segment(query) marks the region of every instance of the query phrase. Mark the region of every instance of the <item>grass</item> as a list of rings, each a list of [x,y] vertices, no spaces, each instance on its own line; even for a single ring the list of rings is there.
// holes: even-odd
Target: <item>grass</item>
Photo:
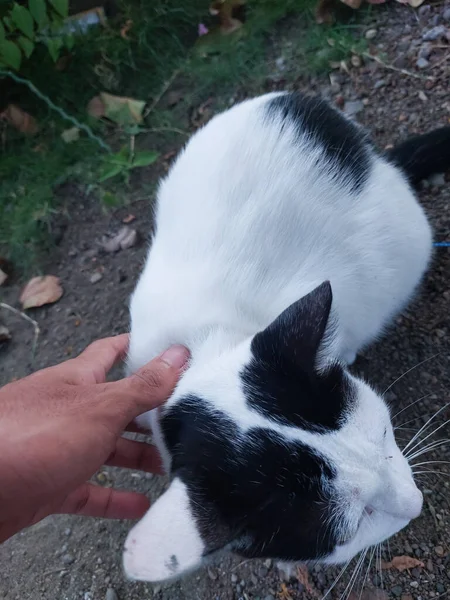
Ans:
[[[311,0],[248,0],[246,21],[240,35],[224,37],[221,42],[200,52],[194,44],[197,38],[197,27],[200,22],[211,25],[207,0],[137,0],[124,2],[120,7],[120,17],[111,19],[109,28],[93,28],[76,42],[71,60],[64,70],[58,72],[45,52],[36,53],[21,73],[64,111],[90,126],[96,135],[106,139],[116,149],[128,142],[129,136],[125,130],[112,130],[98,122],[89,121],[86,111],[87,102],[101,90],[145,100],[151,109],[144,127],[160,133],[156,136],[138,136],[137,145],[162,142],[166,139],[185,141],[176,131],[189,129],[185,114],[213,95],[216,109],[224,108],[236,93],[256,94],[264,90],[264,82],[274,70],[277,56],[284,55],[290,79],[305,71],[318,71],[328,68],[330,61],[342,60],[358,42],[357,26],[350,24],[331,27],[317,26],[314,21]],[[8,130],[0,157],[0,254],[10,259],[22,270],[36,266],[41,251],[49,240],[52,217],[58,209],[57,186],[69,178],[93,185],[106,153],[84,135],[75,143],[65,145],[60,136],[62,131],[71,126],[23,86],[14,84],[8,87],[8,101],[19,103],[23,109],[35,115],[40,125],[40,133],[30,140]],[[177,106],[169,110],[160,101],[167,86],[180,90],[182,97]],[[121,26],[128,20],[133,24],[125,40],[120,34]],[[100,198],[108,190],[108,186],[97,186]]]

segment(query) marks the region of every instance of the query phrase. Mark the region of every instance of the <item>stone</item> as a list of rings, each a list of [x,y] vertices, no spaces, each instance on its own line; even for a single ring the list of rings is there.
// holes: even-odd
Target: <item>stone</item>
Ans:
[[[435,552],[437,556],[441,557],[444,556],[444,548],[441,546],[439,545],[434,548],[434,552]]]
[[[429,66],[429,62],[427,59],[420,57],[416,62],[416,66],[420,69],[424,69],[428,67]]]
[[[63,564],[68,565],[72,564],[75,560],[75,559],[72,555],[68,553],[63,556],[62,559]]]
[[[119,600],[118,596],[116,592],[113,588],[111,588],[111,587],[107,589],[105,597],[105,600]]]
[[[343,109],[346,114],[350,116],[356,115],[357,114],[364,110],[364,105],[362,101],[360,100],[356,100],[354,101],[346,101]]]
[[[439,25],[427,30],[422,34],[422,39],[425,41],[435,41],[444,36],[445,36],[446,31],[446,27],[443,25]]]
[[[391,588],[391,592],[393,595],[394,596],[400,598],[402,594],[403,590],[402,586],[401,585],[397,585]]]
[[[233,573],[231,576],[231,582],[233,583],[237,583],[238,579],[237,575]]]
[[[366,31],[365,36],[365,37],[367,40],[371,40],[375,38],[377,34],[377,29],[370,29]]]
[[[103,276],[101,272],[97,271],[93,273],[90,278],[90,283],[94,284],[102,280]]]
[[[428,180],[431,186],[440,187],[442,187],[446,185],[445,176],[443,173],[436,173],[438,174],[434,174],[428,178]],[[436,554],[437,553],[436,548],[442,548],[441,546],[437,546],[435,549]]]
[[[417,589],[419,587],[419,583],[416,581],[411,581],[410,584],[411,587],[415,589]]]
[[[445,21],[450,22],[450,7],[445,9],[442,16]]]
[[[433,48],[431,43],[430,42],[426,42],[419,48],[418,58],[423,58],[428,59],[430,56]]]
[[[218,574],[216,570],[210,567],[207,570],[208,575],[210,579],[214,581],[217,580],[218,576]]]

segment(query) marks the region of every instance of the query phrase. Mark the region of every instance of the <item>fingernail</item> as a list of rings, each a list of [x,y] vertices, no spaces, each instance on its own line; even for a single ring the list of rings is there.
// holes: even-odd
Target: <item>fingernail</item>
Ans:
[[[189,357],[189,352],[184,346],[178,345],[174,345],[165,351],[160,357],[166,364],[177,369],[181,369],[186,363]]]

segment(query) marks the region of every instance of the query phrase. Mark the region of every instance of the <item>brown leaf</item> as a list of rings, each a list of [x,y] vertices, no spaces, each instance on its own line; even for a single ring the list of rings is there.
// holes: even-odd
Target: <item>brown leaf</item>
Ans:
[[[306,565],[299,565],[296,569],[296,577],[298,581],[302,584],[307,592],[312,596],[318,598],[320,595],[311,582],[310,582],[308,569]]]
[[[35,277],[28,282],[24,288],[20,297],[20,301],[24,309],[38,307],[58,301],[63,294],[63,290],[59,282],[59,278],[48,274],[47,276]]]
[[[216,0],[211,3],[209,11],[213,15],[218,16],[220,23],[219,29],[221,33],[227,35],[242,27],[243,23],[237,16],[237,13],[245,3],[246,0]]]
[[[87,107],[88,114],[96,118],[105,117],[118,124],[122,125],[137,124],[142,122],[143,118],[143,112],[146,102],[127,97],[116,96],[102,91],[98,96],[92,98]]]
[[[35,118],[30,115],[14,104],[9,104],[6,108],[0,115],[0,118],[4,120],[20,132],[29,135],[37,134],[38,128]]]
[[[123,26],[120,31],[120,34],[123,39],[128,39],[128,33],[131,29],[133,25],[133,21],[130,19],[128,19]]]
[[[382,562],[382,568],[383,570],[394,568],[401,572],[407,570],[418,567],[423,568],[424,566],[423,562],[415,558],[408,556],[395,556],[391,562]]]
[[[90,100],[87,106],[87,113],[91,116],[95,118],[102,118],[105,114],[105,107],[103,102],[100,96],[96,96]]]
[[[134,221],[137,218],[132,214],[128,214],[127,216],[122,219],[122,221],[124,224],[128,224]]]
[[[280,599],[281,600],[293,600],[293,599],[289,592],[285,583],[281,583],[281,589],[278,595]]]
[[[324,24],[322,23],[330,24],[334,21],[333,17],[332,10],[335,3],[334,0],[319,0],[318,5],[317,3],[315,14],[317,24]]]

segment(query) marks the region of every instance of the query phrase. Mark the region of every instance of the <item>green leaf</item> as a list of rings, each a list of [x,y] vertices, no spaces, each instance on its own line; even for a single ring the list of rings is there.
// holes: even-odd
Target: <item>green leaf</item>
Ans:
[[[60,52],[62,45],[62,40],[59,38],[50,38],[45,40],[49,53],[53,61],[56,63],[59,57]]]
[[[11,19],[9,16],[4,16],[3,18],[3,22],[6,26],[7,28],[10,32],[14,32],[16,29],[16,28]]]
[[[47,24],[48,20],[46,5],[45,0],[29,0],[28,6],[31,14],[37,24],[39,29],[43,29],[46,24]]]
[[[55,10],[61,17],[66,18],[68,15],[68,0],[49,0],[51,5],[52,5]]]
[[[14,42],[4,40],[0,46],[0,57],[3,62],[14,69],[19,70],[21,63],[21,52],[18,46]]]
[[[65,46],[69,51],[73,49],[75,41],[75,37],[74,36],[69,34],[64,37],[64,42]]]
[[[35,45],[32,41],[27,38],[23,36],[20,36],[17,41],[20,47],[21,47],[26,58],[29,58],[33,52],[35,47]]]
[[[136,154],[132,163],[132,168],[139,167],[144,167],[153,164],[158,158],[160,153],[153,151],[141,151]]]
[[[125,170],[127,167],[122,164],[109,164],[105,166],[105,167],[99,177],[98,182],[103,182],[114,177]]]
[[[2,22],[0,19],[0,44],[4,41],[5,37],[5,30]]]
[[[121,203],[120,199],[115,195],[112,193],[108,191],[104,191],[101,197],[103,204],[109,207],[115,207],[120,205]]]
[[[34,39],[34,26],[33,19],[29,11],[25,7],[15,3],[14,4],[10,14],[11,18],[13,22],[22,33],[30,39]]]

